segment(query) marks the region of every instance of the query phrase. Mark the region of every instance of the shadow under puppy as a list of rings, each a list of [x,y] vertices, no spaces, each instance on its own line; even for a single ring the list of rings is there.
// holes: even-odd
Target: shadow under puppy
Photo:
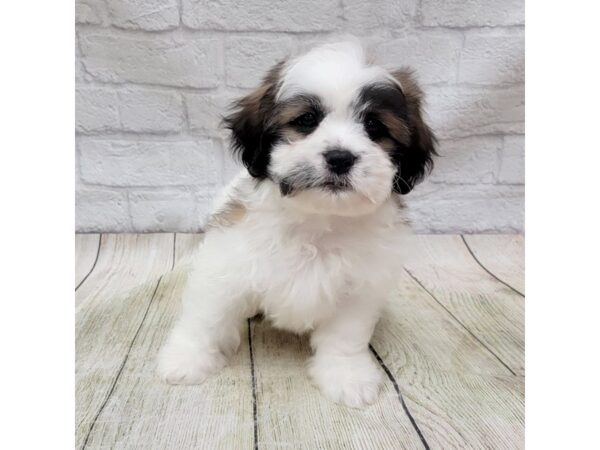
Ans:
[[[240,342],[240,331],[246,319],[261,311],[275,327],[299,333],[311,332],[310,342],[314,352],[309,365],[309,375],[327,398],[357,408],[376,400],[382,376],[367,348],[386,299],[393,293],[406,249],[403,240],[408,232],[400,195],[407,193],[431,169],[436,140],[421,116],[421,91],[408,70],[388,71],[369,63],[361,46],[353,41],[320,46],[297,58],[276,64],[255,91],[238,101],[225,121],[232,134],[232,147],[246,168],[224,191],[208,223],[206,237],[198,253],[183,296],[182,312],[159,355],[158,372],[165,381],[176,384],[198,384],[223,367]]]

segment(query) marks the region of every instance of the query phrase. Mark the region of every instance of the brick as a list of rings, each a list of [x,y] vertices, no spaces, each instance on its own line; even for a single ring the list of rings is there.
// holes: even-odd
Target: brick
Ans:
[[[446,0],[444,1],[426,1],[422,2],[421,10],[422,24],[429,26],[450,26],[459,27],[482,26],[519,25],[524,25],[524,0],[508,0],[504,1],[492,0]]]
[[[76,0],[75,5],[75,17],[77,23],[85,24],[100,25],[107,22],[107,18],[108,14],[105,2],[94,0]]]
[[[400,38],[389,40],[385,40],[376,45],[371,44],[374,48],[374,52],[377,62],[383,66],[390,69],[407,66],[416,71],[417,79],[422,83],[429,83],[454,82],[457,76],[458,64],[462,42],[462,38],[459,33],[451,32],[428,31],[419,33],[412,32]]]
[[[501,154],[501,163],[499,177],[499,182],[511,184],[523,184],[525,175],[524,158],[525,139],[524,136],[504,136],[504,145]]]
[[[129,194],[130,209],[133,229],[145,232],[196,232],[200,230],[200,218],[197,213],[193,193],[184,191],[134,191]]]
[[[220,76],[219,41],[216,39],[174,35],[167,37],[134,37],[121,33],[114,33],[110,35],[80,35],[80,42],[83,55],[83,62],[88,73],[100,80],[108,82],[131,82],[202,88],[214,87],[218,85]]]
[[[128,211],[126,193],[124,192],[111,190],[100,187],[78,185],[76,191],[76,230],[80,232],[107,232],[105,231],[117,232],[132,231]]]
[[[76,50],[78,175],[77,196],[77,230],[86,231],[197,231],[212,208],[214,195],[243,168],[230,156],[226,130],[219,128],[220,119],[234,99],[253,89],[271,66],[284,57],[314,47],[339,31],[357,35],[374,49],[375,60],[388,68],[412,66],[426,93],[427,120],[440,138],[440,153],[431,176],[406,197],[418,232],[514,232],[523,230],[524,135],[523,1],[457,0],[438,2],[411,0],[396,2],[389,0],[319,2],[315,0],[282,0],[275,6],[267,0],[76,0],[77,37],[80,42]],[[123,137],[122,133],[144,133],[143,140]]]
[[[76,90],[76,130],[83,133],[92,132],[113,131],[120,128],[118,105],[118,98],[116,92],[110,89],[91,87],[78,87]]]
[[[234,0],[182,0],[182,20],[185,25],[194,29],[234,31],[289,31],[293,32],[312,31],[325,31],[334,30],[338,24],[341,11],[337,1],[293,0],[280,0],[275,4],[269,0],[248,0],[241,2]]]
[[[435,166],[429,180],[438,183],[474,184],[487,183],[493,183],[496,179],[498,171],[498,157],[503,145],[502,137],[471,137],[457,140],[440,141],[438,151],[441,155],[435,159]]]
[[[84,71],[83,65],[80,60],[78,55],[77,57],[76,55],[75,68],[75,78],[76,84],[81,82],[85,80],[86,78],[85,69]]]
[[[417,232],[462,233],[485,233],[489,232],[504,233],[514,233],[523,231],[524,219],[524,207],[523,186],[491,185],[443,185],[428,183],[424,183],[415,188],[406,198],[409,208],[409,215],[413,224],[413,229]]]
[[[180,94],[175,92],[152,89],[134,88],[119,91],[118,95],[119,99],[119,107],[122,126],[122,130],[134,132],[173,132],[180,131],[184,125],[184,112],[183,101]]]
[[[191,94],[185,94],[185,99],[190,129],[194,132],[199,132],[207,136],[225,137],[228,134],[221,124],[221,117],[227,114],[228,109],[232,104],[234,100],[242,96],[242,94],[218,93],[220,94],[197,93]]]
[[[357,0],[343,0],[343,8],[344,28],[355,35],[365,30],[378,29],[384,27],[403,28],[412,21],[416,13],[418,2],[417,0],[400,1],[378,0],[371,1]]]
[[[76,84],[86,80],[87,76],[83,65],[78,43],[78,35],[75,36],[76,41],[75,48],[75,80]]]
[[[462,51],[459,69],[459,82],[502,85],[508,83],[524,83],[524,32],[520,29],[515,30],[484,30],[470,31],[466,33],[464,46]]]
[[[246,169],[238,158],[235,158],[229,150],[229,143],[230,142],[226,141],[221,144],[224,150],[223,151],[224,155],[223,162],[223,184],[226,185],[241,171]]]
[[[269,69],[277,63],[290,55],[294,49],[294,43],[292,39],[286,36],[280,36],[276,38],[234,37],[226,39],[225,50],[226,85],[234,87],[249,88],[255,88],[264,77]]]
[[[524,133],[524,86],[516,86],[504,88],[470,88],[446,86],[442,87],[429,86],[426,90],[427,95],[425,108],[429,122],[439,138],[452,138],[495,133],[507,133],[520,134]]]
[[[78,87],[76,93],[76,112],[77,132],[86,133],[113,132],[117,131],[140,132],[173,132],[180,131],[184,124],[184,115],[183,104],[180,94],[173,92],[141,88],[116,89],[93,87]]]
[[[222,155],[219,147],[209,140],[202,140],[181,142],[159,141],[85,140],[79,143],[81,175],[82,180],[87,183],[111,186],[164,186],[181,185],[203,187],[211,186],[221,182]]]
[[[206,228],[206,224],[208,219],[210,215],[214,209],[216,194],[204,193],[196,195],[195,200],[197,214],[199,218],[199,227],[202,231]]]
[[[166,30],[176,28],[179,24],[179,12],[177,0],[107,0],[108,9],[111,19],[111,23],[118,27],[129,29],[160,30]]]
[[[82,55],[80,49],[79,40],[79,36],[76,32],[75,39],[75,82],[78,87],[80,83],[92,80],[86,72],[83,64]]]

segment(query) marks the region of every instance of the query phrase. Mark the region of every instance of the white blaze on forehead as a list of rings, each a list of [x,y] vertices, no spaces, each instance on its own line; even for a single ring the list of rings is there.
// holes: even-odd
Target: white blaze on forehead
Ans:
[[[358,42],[349,41],[333,44],[328,44],[315,48],[306,54],[291,61],[283,71],[281,84],[276,100],[284,100],[299,94],[309,94],[318,96],[330,109],[348,105],[356,96],[361,87],[378,81],[387,80],[391,78],[385,70],[379,67],[368,65],[364,50]]]

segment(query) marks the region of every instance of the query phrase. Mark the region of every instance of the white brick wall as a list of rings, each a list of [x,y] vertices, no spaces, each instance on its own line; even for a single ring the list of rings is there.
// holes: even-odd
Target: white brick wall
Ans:
[[[523,230],[524,134],[524,0],[341,0],[331,1],[309,0],[116,0],[76,0],[77,165],[76,206],[78,231],[199,231],[210,206],[211,198],[238,170],[226,151],[225,132],[217,126],[229,102],[252,88],[269,67],[284,56],[307,48],[334,34],[360,35],[374,50],[377,58],[386,68],[408,65],[416,69],[427,96],[427,113],[440,141],[441,156],[431,177],[407,196],[415,228],[418,232],[517,232]]]

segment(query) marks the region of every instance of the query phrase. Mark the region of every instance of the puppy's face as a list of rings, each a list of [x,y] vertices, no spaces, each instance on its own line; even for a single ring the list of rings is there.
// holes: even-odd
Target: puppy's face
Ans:
[[[295,207],[307,212],[348,216],[362,215],[373,211],[394,192],[407,194],[431,167],[435,139],[421,117],[421,92],[408,72],[389,73],[381,68],[367,64],[361,48],[352,42],[320,47],[293,61],[276,65],[255,92],[237,102],[235,111],[224,120],[232,132],[234,150],[238,152],[251,175],[259,179],[267,179],[277,184],[282,195]]]

